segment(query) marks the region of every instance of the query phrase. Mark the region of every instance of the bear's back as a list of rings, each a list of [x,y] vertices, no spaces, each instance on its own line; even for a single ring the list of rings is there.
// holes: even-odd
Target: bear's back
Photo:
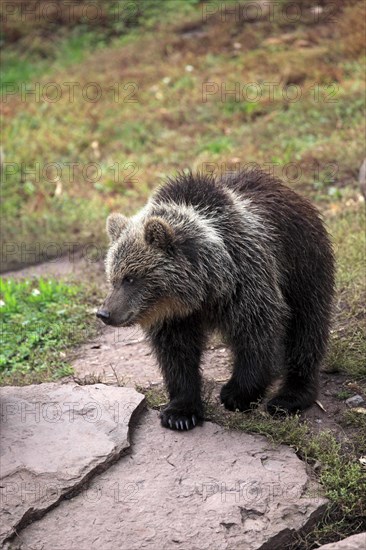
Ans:
[[[206,215],[217,215],[228,207],[228,197],[222,185],[211,176],[200,174],[194,175],[191,173],[185,174],[181,173],[173,179],[170,179],[156,191],[153,197],[153,202],[157,205],[168,203],[175,203],[179,205],[191,206],[197,210],[204,210]]]
[[[285,185],[279,180],[259,169],[239,171],[218,179],[212,176],[200,174],[182,173],[168,181],[156,191],[152,198],[155,206],[173,203],[194,208],[198,213],[222,226],[222,231],[228,231],[230,239],[234,234],[237,239],[240,233],[250,234],[253,215],[260,219],[257,225],[262,225],[262,234],[256,234],[257,239],[266,239],[270,237],[272,233],[277,235],[280,239],[282,247],[290,258],[294,250],[294,243],[300,246],[304,239],[312,241],[316,247],[319,243],[324,249],[329,249],[328,238],[318,211],[309,201]]]
[[[312,203],[276,178],[260,170],[254,169],[252,170],[238,172],[222,178],[221,184],[232,191],[238,200],[249,199],[254,211],[258,212],[281,237],[283,243],[288,245],[290,255],[294,241],[299,243],[305,238],[314,237],[316,241],[320,238],[327,240],[326,233],[319,213]]]
[[[287,205],[293,208],[302,204],[306,206],[308,202],[276,179],[259,169],[243,170],[218,179],[210,175],[186,173],[181,173],[174,178],[170,179],[154,193],[153,199],[155,204],[170,203],[180,204],[208,211],[213,211],[217,214],[224,208],[228,208],[233,200],[233,192],[235,201],[241,201],[249,198],[255,203],[261,203],[267,207],[276,206],[276,208]]]

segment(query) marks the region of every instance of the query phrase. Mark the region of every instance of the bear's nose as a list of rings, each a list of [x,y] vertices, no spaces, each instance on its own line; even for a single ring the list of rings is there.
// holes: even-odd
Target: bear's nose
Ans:
[[[96,313],[97,318],[98,318],[105,322],[106,321],[110,318],[110,312],[106,310],[102,309],[99,309]]]

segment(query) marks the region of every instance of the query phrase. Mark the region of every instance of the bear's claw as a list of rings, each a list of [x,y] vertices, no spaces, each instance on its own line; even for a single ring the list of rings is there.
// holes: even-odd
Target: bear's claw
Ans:
[[[182,431],[187,431],[192,429],[198,425],[199,421],[197,415],[193,414],[184,414],[171,411],[166,409],[161,412],[160,416],[162,425],[165,427],[175,430]]]

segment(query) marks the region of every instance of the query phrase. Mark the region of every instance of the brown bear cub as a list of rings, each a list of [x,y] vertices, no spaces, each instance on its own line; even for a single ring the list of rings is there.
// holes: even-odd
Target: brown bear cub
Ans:
[[[112,290],[96,315],[106,323],[115,327],[140,324],[150,341],[165,379],[171,401],[160,415],[163,426],[179,430],[191,429],[203,419],[200,364],[208,332],[218,329],[233,352],[233,374],[221,391],[221,401],[227,409],[245,411],[263,397],[276,372],[283,372],[284,381],[279,393],[269,401],[267,408],[271,413],[300,411],[312,405],[317,395],[319,365],[325,353],[328,339],[334,287],[334,259],[331,244],[318,212],[309,202],[274,178],[261,171],[252,169],[219,179],[198,174],[181,174],[158,189],[143,209],[136,215],[128,219],[120,214],[111,214],[106,222],[111,244],[106,260],[106,271]]]

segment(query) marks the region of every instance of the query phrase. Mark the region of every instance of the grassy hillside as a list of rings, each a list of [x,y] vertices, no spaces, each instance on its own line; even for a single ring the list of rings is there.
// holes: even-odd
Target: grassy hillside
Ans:
[[[343,12],[314,14],[311,2],[299,3],[300,15],[291,15],[279,8],[272,14],[261,13],[251,21],[251,11],[222,12],[211,3],[167,1],[163,13],[158,0],[145,0],[138,4],[140,16],[124,15],[123,24],[108,12],[108,2],[104,2],[99,24],[78,10],[72,21],[64,15],[63,25],[50,25],[51,16],[37,17],[35,22],[18,12],[8,19],[4,32],[4,70],[2,103],[4,164],[3,171],[3,239],[6,243],[5,267],[42,259],[72,242],[81,247],[85,242],[104,243],[104,220],[108,210],[121,209],[128,213],[137,208],[165,175],[186,167],[219,173],[252,163],[258,163],[316,200],[333,215],[344,210],[345,201],[358,208],[357,174],[363,155],[364,77],[360,45],[355,44],[355,22],[360,22],[364,9],[361,1],[346,8]],[[36,254],[27,254],[27,243],[40,243]],[[349,44],[349,28],[353,31],[352,49]]]

